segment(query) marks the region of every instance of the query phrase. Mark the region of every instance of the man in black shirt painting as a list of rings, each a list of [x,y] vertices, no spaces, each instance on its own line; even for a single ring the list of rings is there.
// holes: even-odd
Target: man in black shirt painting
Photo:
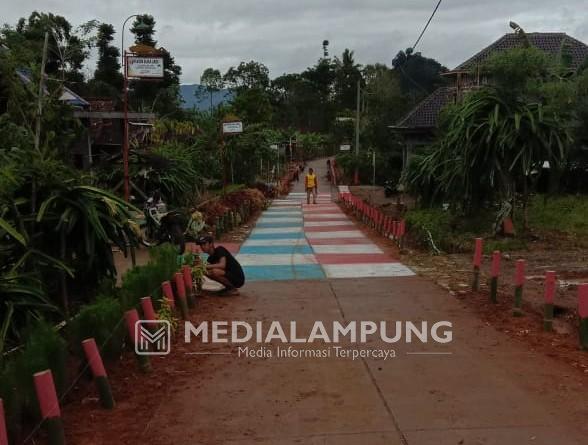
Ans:
[[[243,270],[240,264],[228,250],[221,246],[215,246],[212,236],[202,236],[198,238],[197,243],[201,248],[203,252],[207,253],[209,256],[207,260],[207,277],[225,286],[222,294],[238,294],[237,288],[242,287],[245,281]]]

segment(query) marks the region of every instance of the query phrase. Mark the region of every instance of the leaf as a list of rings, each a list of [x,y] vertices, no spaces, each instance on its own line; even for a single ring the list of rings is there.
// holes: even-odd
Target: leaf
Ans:
[[[8,221],[3,218],[0,218],[0,228],[1,228],[22,245],[26,247],[27,243],[25,237],[14,228]]]

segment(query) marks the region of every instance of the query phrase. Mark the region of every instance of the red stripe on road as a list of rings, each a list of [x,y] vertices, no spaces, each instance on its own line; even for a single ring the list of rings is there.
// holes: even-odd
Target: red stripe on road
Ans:
[[[336,226],[324,226],[314,227],[304,226],[304,231],[307,232],[328,232],[345,231],[356,230],[356,226],[346,225],[342,226],[338,225]]]
[[[345,238],[323,239],[309,239],[308,241],[310,245],[342,245],[355,244],[353,245],[360,244],[368,244],[372,242],[366,237],[362,238]]]
[[[386,263],[397,262],[397,259],[385,254],[314,254],[320,264],[354,264],[377,263]]]

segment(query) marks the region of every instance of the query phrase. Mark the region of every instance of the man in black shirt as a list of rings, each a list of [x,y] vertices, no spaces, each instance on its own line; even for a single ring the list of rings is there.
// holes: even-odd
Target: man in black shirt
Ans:
[[[237,288],[242,287],[245,281],[243,270],[240,264],[228,250],[221,246],[215,246],[212,236],[207,236],[198,237],[197,243],[205,253],[209,255],[207,262],[207,277],[225,286],[223,293],[227,293],[238,294]]]

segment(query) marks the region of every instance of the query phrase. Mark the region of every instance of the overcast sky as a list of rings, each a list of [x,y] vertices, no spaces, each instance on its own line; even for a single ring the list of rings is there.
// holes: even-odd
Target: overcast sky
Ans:
[[[74,26],[92,19],[113,24],[117,31],[116,42],[120,46],[120,29],[125,18],[134,13],[149,13],[155,17],[158,44],[169,50],[183,70],[181,83],[196,83],[205,68],[211,66],[224,71],[243,60],[256,60],[268,66],[272,78],[288,72],[299,72],[314,64],[322,54],[322,40],[330,40],[329,52],[331,56],[340,54],[346,48],[354,49],[357,62],[364,64],[379,62],[389,64],[397,52],[413,45],[438,0],[141,0],[0,0],[0,21],[14,25],[20,16],[28,16],[34,9],[64,15]],[[528,32],[563,32],[588,43],[588,11],[586,0],[444,0],[417,49],[427,56],[435,58],[451,69],[510,30],[507,23],[512,20],[518,23]],[[132,41],[127,30],[124,43]],[[94,66],[87,66],[86,71],[94,70]]]

